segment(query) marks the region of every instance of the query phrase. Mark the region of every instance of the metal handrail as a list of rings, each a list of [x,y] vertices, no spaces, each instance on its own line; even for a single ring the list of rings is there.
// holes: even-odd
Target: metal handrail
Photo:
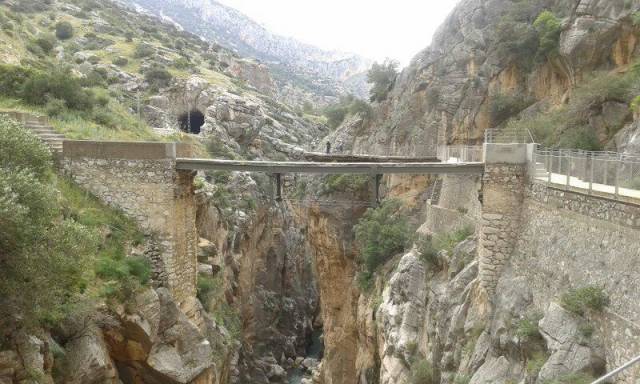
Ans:
[[[603,376],[590,384],[601,384],[608,380],[608,379],[612,378],[616,376],[620,373],[630,368],[635,365],[635,364],[640,363],[640,356],[637,356],[620,367]]]
[[[485,131],[485,143],[536,143],[533,135],[529,129],[522,130],[516,129],[499,129],[491,128],[486,130]]]

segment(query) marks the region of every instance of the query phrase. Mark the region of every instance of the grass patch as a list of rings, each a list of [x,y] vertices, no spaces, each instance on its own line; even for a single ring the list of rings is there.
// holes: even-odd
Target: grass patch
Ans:
[[[474,228],[471,226],[466,226],[461,228],[454,231],[436,235],[433,239],[433,243],[434,247],[438,250],[444,250],[451,254],[456,245],[465,240],[475,232]]]
[[[573,289],[561,296],[561,304],[566,310],[579,315],[584,315],[588,310],[601,311],[609,304],[609,298],[608,296],[602,287],[592,286],[588,286],[580,288]]]
[[[433,368],[431,363],[425,359],[422,359],[417,361],[412,364],[410,370],[411,374],[410,384],[435,384]]]

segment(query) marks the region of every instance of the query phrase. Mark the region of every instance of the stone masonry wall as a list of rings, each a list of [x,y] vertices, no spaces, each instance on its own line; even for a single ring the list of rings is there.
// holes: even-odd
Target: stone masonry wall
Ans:
[[[639,224],[640,206],[582,194],[558,190],[534,183],[529,185],[526,192],[527,196],[523,203],[520,235],[511,258],[509,270],[504,272],[504,278],[508,280],[513,275],[524,276],[532,290],[535,304],[542,312],[550,300],[557,300],[570,289],[593,285],[603,287],[611,301],[602,315],[592,314],[590,319],[599,331],[605,350],[608,372],[640,354],[640,280],[637,275],[640,270]],[[616,383],[635,383],[635,379],[640,377],[640,366],[620,376]]]
[[[479,234],[479,272],[481,285],[491,298],[494,294],[501,272],[512,252],[518,235],[521,216],[521,208],[524,197],[526,174],[526,165],[510,164],[486,164],[483,180],[483,200],[481,222]]]
[[[197,318],[195,305],[197,270],[197,235],[195,223],[196,210],[193,189],[193,174],[189,171],[176,171],[175,166],[175,144],[157,143],[103,143],[66,141],[64,145],[64,170],[76,183],[90,192],[110,206],[121,210],[136,221],[145,233],[154,237],[154,246],[147,256],[151,259],[157,283],[168,288],[185,313],[192,319]]]

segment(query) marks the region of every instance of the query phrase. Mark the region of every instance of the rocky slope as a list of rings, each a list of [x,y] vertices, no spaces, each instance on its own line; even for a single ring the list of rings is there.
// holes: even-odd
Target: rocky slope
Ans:
[[[480,143],[485,129],[504,126],[509,118],[521,116],[528,121],[537,121],[540,112],[558,111],[561,121],[547,122],[564,127],[557,135],[595,137],[595,148],[615,148],[615,133],[627,131],[632,120],[628,105],[637,92],[637,86],[631,80],[621,80],[634,86],[614,94],[601,82],[612,84],[616,78],[622,79],[637,55],[637,28],[633,21],[639,5],[636,1],[565,1],[543,0],[514,2],[462,0],[434,36],[433,44],[415,57],[409,67],[402,71],[388,97],[377,109],[377,119],[372,122],[368,131],[354,139],[356,148],[377,148],[381,153],[394,147],[398,153],[415,151],[409,143],[423,150],[447,143]],[[550,10],[559,24],[552,32],[552,49],[548,52],[541,48],[539,35],[542,28],[532,26],[539,14],[546,9]],[[603,95],[601,99],[589,99],[590,107],[578,103],[589,91]],[[567,139],[562,143],[566,146],[580,145],[579,140]],[[596,80],[608,74],[613,77],[596,84]],[[576,133],[572,121],[584,128]],[[561,140],[556,136],[549,144],[556,144]],[[565,112],[573,108],[581,113]],[[531,124],[519,124],[537,130]],[[540,139],[547,137],[540,132]]]
[[[188,31],[207,38],[235,51],[244,56],[258,59],[272,68],[282,98],[293,101],[305,91],[314,96],[315,100],[325,103],[342,94],[350,93],[363,98],[367,96],[367,86],[362,75],[371,65],[370,61],[354,54],[324,51],[316,47],[289,38],[276,35],[238,11],[212,0],[174,0],[168,1],[146,0],[130,0],[130,3],[146,11],[173,21]]]

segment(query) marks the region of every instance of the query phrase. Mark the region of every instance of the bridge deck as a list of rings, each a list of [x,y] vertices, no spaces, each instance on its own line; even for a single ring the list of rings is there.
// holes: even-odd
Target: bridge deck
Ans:
[[[278,174],[283,173],[351,174],[482,174],[484,167],[484,163],[457,163],[453,164],[436,162],[350,162],[346,163],[330,162],[287,162],[265,161],[245,161],[179,158],[176,161],[176,168],[183,170],[215,170],[238,171],[261,172]]]
[[[345,162],[349,163],[370,162],[374,163],[385,162],[396,162],[401,163],[403,162],[416,163],[439,162],[438,158],[434,156],[415,157],[399,156],[370,155],[362,154],[345,154],[331,153],[329,154],[317,152],[306,152],[302,155],[305,161],[314,162]]]

